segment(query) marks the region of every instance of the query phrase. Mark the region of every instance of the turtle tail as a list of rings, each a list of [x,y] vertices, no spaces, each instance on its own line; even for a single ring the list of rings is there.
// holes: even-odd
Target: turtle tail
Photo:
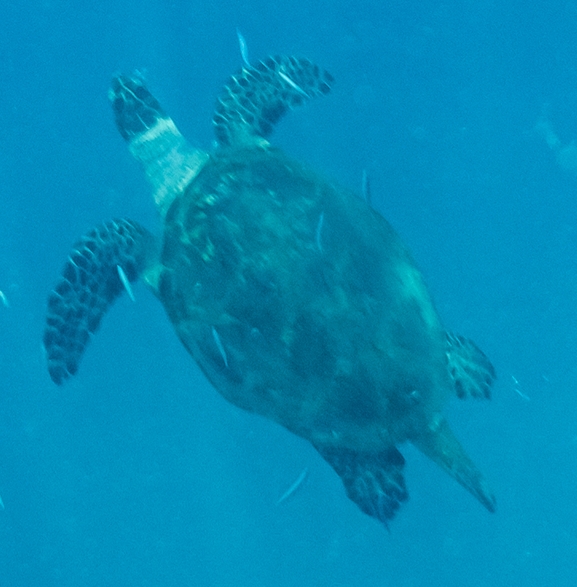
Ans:
[[[236,146],[243,143],[254,144],[260,138],[265,139],[272,131],[275,124],[287,111],[300,105],[314,97],[326,94],[330,91],[333,78],[330,74],[307,59],[287,56],[273,56],[261,61],[253,67],[244,67],[239,74],[232,76],[217,100],[213,123],[217,140],[221,146]]]
[[[136,281],[147,266],[155,249],[154,236],[138,223],[123,219],[108,222],[91,230],[76,243],[63,269],[60,280],[49,296],[45,331],[43,341],[47,356],[49,374],[52,380],[59,385],[76,373],[80,360],[92,334],[97,330],[104,314],[125,288],[130,292],[128,284]]]

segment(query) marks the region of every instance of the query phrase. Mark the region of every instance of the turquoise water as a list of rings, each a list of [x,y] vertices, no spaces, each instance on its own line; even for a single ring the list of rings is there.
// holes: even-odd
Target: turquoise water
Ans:
[[[577,7],[570,3],[464,3],[351,1],[210,3],[143,1],[6,0],[0,4],[0,292],[1,366],[0,466],[0,587],[155,586],[443,586],[574,586],[577,555],[577,368],[577,263],[577,66]],[[288,116],[273,135],[276,145],[359,191],[364,169],[370,178],[373,202],[403,236],[422,269],[447,327],[475,340],[493,360],[499,375],[491,403],[453,401],[447,411],[450,422],[497,494],[497,513],[489,514],[445,474],[410,447],[402,447],[410,496],[388,532],[349,502],[336,475],[309,445],[276,426],[230,406],[207,384],[174,335],[161,307],[141,284],[135,288],[136,303],[125,297],[111,310],[87,352],[78,375],[62,388],[53,385],[46,371],[41,343],[46,300],[74,240],[89,228],[112,217],[130,216],[154,230],[158,220],[144,180],[115,129],[106,96],[112,74],[137,69],[192,143],[209,148],[213,139],[210,121],[215,96],[229,75],[242,65],[236,30],[245,36],[251,61],[271,53],[303,54],[329,70],[337,79],[331,94]],[[306,468],[306,478],[291,498],[276,503]]]

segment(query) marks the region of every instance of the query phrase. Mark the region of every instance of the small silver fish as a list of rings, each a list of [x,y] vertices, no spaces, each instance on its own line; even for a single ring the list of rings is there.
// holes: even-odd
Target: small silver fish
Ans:
[[[281,496],[277,501],[275,505],[278,505],[285,501],[293,495],[305,481],[308,475],[308,468],[304,468],[297,479],[294,482]]]
[[[366,169],[363,169],[362,176],[362,192],[363,198],[370,207],[372,204],[372,200],[370,184],[370,180],[367,173]]]
[[[322,230],[324,222],[324,212],[323,210],[320,214],[316,229],[315,236],[315,241],[318,249],[321,253],[323,252],[322,243]]]
[[[286,82],[295,90],[306,98],[310,98],[310,96],[299,86],[283,71],[284,67],[279,71],[279,76]]]
[[[129,281],[124,271],[120,265],[117,265],[117,272],[121,282],[132,302],[135,302],[135,298]]]
[[[250,64],[248,54],[248,47],[245,38],[237,27],[236,31],[240,49],[242,60],[245,67],[249,68]]]
[[[220,337],[218,333],[214,327],[212,327],[212,335],[218,350],[223,360],[225,367],[228,368],[228,361],[226,353],[221,341]]]

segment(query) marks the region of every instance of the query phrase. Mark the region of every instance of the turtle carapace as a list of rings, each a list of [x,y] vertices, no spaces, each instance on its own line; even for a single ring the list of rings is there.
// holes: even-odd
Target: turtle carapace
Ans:
[[[113,220],[91,230],[75,245],[49,301],[44,341],[50,375],[57,385],[76,372],[85,347],[108,308],[124,289],[124,284],[142,278],[161,301],[181,341],[218,392],[235,405],[275,421],[311,443],[340,476],[350,499],[368,514],[387,524],[408,495],[403,474],[404,459],[397,447],[408,440],[462,484],[491,512],[496,503],[483,477],[458,443],[441,411],[450,397],[488,397],[495,373],[488,359],[471,341],[445,331],[413,259],[390,224],[359,197],[272,146],[267,139],[276,122],[290,109],[330,91],[332,76],[305,58],[271,57],[232,76],[218,100],[213,120],[218,146],[210,152],[192,148],[138,77],[116,77],[109,95],[119,130],[149,179],[162,223],[158,238],[132,220]]]

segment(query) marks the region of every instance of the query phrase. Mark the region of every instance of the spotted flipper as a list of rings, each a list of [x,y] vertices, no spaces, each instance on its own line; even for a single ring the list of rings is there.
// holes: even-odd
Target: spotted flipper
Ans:
[[[401,504],[409,498],[402,471],[405,463],[404,458],[396,448],[392,447],[386,451],[378,453],[362,453],[347,449],[332,447],[316,447],[320,454],[333,468],[342,479],[348,497],[357,504],[362,511],[387,525],[389,520],[393,518]]]
[[[65,265],[59,282],[49,296],[44,340],[50,377],[57,385],[76,373],[85,348],[107,310],[127,285],[122,281],[134,282],[148,265],[155,249],[154,236],[137,223],[127,220],[115,220],[93,229],[81,238],[74,247]]]
[[[327,94],[330,90],[333,77],[307,59],[283,56],[274,56],[261,61],[256,66],[243,68],[241,72],[231,78],[218,99],[213,120],[216,137],[221,146],[236,146],[244,143],[253,144],[260,138],[265,139],[272,131],[274,124],[288,111],[314,97]]]
[[[469,397],[491,399],[491,388],[496,378],[495,369],[484,353],[469,339],[447,332],[447,354],[450,374],[453,379],[457,396],[462,399]]]
[[[112,80],[109,96],[118,129],[122,137],[127,141],[131,154],[140,162],[153,189],[155,202],[163,215],[176,196],[181,193],[195,176],[208,157],[205,152],[192,148],[177,128],[172,120],[164,111],[158,101],[145,86],[142,80],[137,77],[118,76]]]

